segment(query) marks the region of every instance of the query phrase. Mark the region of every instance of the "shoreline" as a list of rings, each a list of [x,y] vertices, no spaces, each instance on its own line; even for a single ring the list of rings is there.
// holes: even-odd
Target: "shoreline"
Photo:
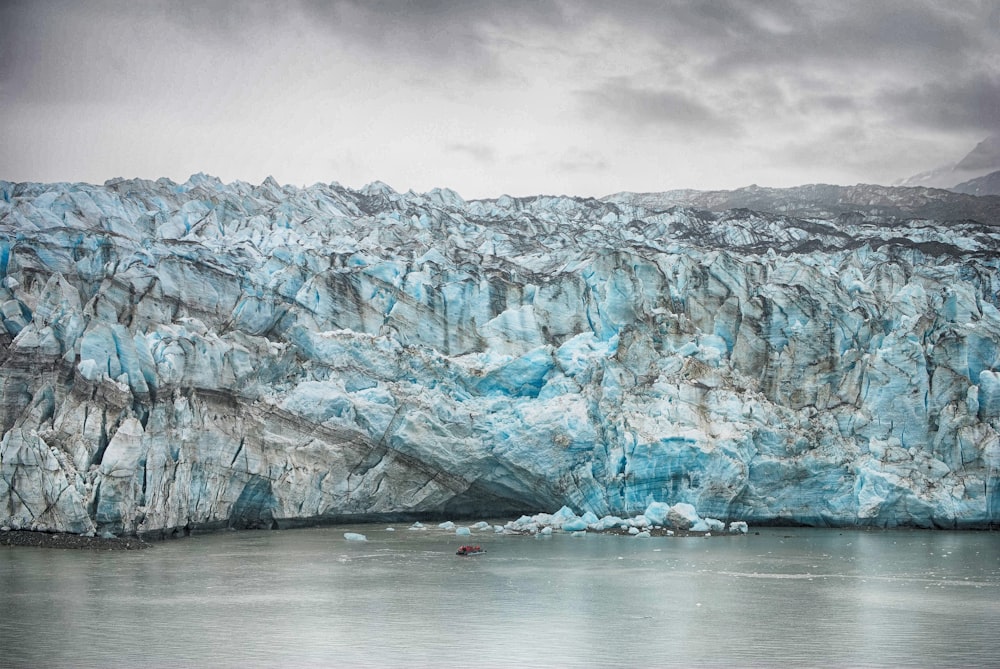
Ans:
[[[1,530],[0,535],[0,546],[18,546],[57,549],[109,551],[127,551],[151,549],[157,545],[179,537],[175,535],[158,535],[154,533],[136,536],[103,538],[98,536],[86,536],[68,533],[21,530]],[[760,534],[759,528],[793,530],[806,529],[848,530],[874,532],[915,531],[940,532],[996,532],[998,528],[957,528],[953,529],[910,527],[881,528],[868,526],[819,528],[805,525],[776,525],[769,524],[756,526],[747,534],[734,534],[726,532],[706,532],[655,527],[646,528],[651,537],[685,538],[690,537],[734,537]],[[356,523],[320,523],[312,525],[302,525],[266,531],[274,531],[328,527],[350,526]],[[601,530],[587,530],[588,533],[614,535],[626,537],[633,536],[625,529],[614,527]],[[226,531],[217,527],[184,532],[184,537]],[[227,530],[257,532],[266,530],[262,528],[247,528],[242,530]],[[531,532],[515,530],[512,534],[532,536]]]
[[[151,548],[153,544],[138,537],[109,538],[91,537],[66,533],[59,533],[41,532],[26,530],[9,530],[0,532],[0,546],[21,546],[60,549],[100,550],[111,551],[123,551],[140,550]]]

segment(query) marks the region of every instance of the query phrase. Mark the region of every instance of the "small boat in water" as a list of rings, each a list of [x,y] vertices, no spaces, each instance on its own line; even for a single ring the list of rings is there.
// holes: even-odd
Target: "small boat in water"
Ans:
[[[461,556],[468,556],[482,554],[487,551],[479,545],[463,545],[457,550],[456,555]]]

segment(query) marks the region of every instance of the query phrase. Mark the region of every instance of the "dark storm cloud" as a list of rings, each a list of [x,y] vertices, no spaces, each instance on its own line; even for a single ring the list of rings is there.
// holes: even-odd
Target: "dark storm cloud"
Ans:
[[[921,85],[908,87],[886,92],[883,96],[883,103],[904,121],[921,126],[935,128],[957,128],[977,130],[987,133],[1000,133],[1000,74],[979,72],[971,75],[957,75],[951,79],[932,81]]]
[[[908,61],[917,66],[940,68],[964,62],[983,53],[982,49],[996,41],[990,32],[997,24],[995,3],[959,2],[942,3],[917,0],[884,0],[877,2],[792,1],[748,2],[740,0],[722,0],[710,2],[656,2],[592,3],[593,15],[621,24],[631,31],[657,38],[668,55],[677,49],[696,49],[702,57],[701,74],[727,77],[735,71],[774,66],[792,69],[826,63],[841,66],[859,62],[872,66]]]
[[[785,116],[822,125],[827,117],[839,124],[877,118],[884,102],[906,111],[893,116],[915,124],[989,129],[997,112],[993,82],[981,80],[956,86],[955,73],[975,71],[1000,48],[997,4],[972,2],[945,3],[904,0],[857,3],[722,0],[713,2],[595,2],[587,5],[591,21],[618,25],[638,43],[650,43],[647,72],[593,82],[578,95],[582,114],[625,124],[670,126],[677,129],[728,133],[732,137],[763,119]]]
[[[620,123],[632,125],[661,127],[671,129],[702,130],[728,134],[737,134],[740,129],[737,122],[720,117],[691,93],[681,90],[661,90],[638,87],[623,78],[615,78],[603,82],[593,88],[578,92],[584,114],[600,114]]]
[[[730,68],[776,67],[784,70],[817,67],[851,68],[861,65],[876,72],[881,68],[929,68],[936,70],[961,66],[982,48],[981,41],[940,4],[936,6],[907,1],[902,3],[876,2],[861,4],[827,3],[827,9],[805,14],[791,14],[779,32],[748,30],[735,48],[726,49],[713,64],[715,73],[724,73]]]
[[[462,71],[482,77],[496,76],[502,68],[503,54],[497,52],[496,37],[515,34],[529,28],[541,28],[557,32],[565,28],[565,19],[559,4],[523,0],[511,2],[495,2],[488,0],[414,0],[399,2],[384,0],[306,0],[296,6],[308,19],[328,30],[332,38],[344,40],[361,48],[377,59],[406,58],[427,66]]]

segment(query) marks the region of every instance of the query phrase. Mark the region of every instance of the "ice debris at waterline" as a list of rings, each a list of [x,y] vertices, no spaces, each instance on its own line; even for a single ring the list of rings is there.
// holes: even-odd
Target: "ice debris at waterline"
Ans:
[[[694,533],[726,532],[733,534],[747,534],[749,525],[743,521],[733,521],[728,524],[718,519],[701,517],[692,505],[685,503],[670,505],[660,502],[652,502],[643,513],[627,518],[611,515],[598,518],[592,511],[578,515],[566,505],[553,514],[541,513],[530,516],[525,515],[494,528],[497,533],[533,534],[547,536],[556,531],[561,531],[579,536],[587,531],[603,532],[608,531],[621,531],[640,538],[650,537],[652,529],[667,534],[673,534],[675,530]]]
[[[568,505],[597,516],[635,517],[656,500],[694,505],[703,516],[737,521],[831,525],[985,527],[1000,518],[1000,230],[994,221],[949,216],[955,194],[923,189],[882,189],[852,213],[815,211],[805,219],[746,210],[707,212],[626,193],[601,200],[545,197],[466,201],[450,190],[398,193],[378,182],[356,191],[333,183],[297,188],[267,180],[258,186],[197,175],[186,181],[112,180],[103,185],[0,183],[0,524],[17,529],[124,535],[196,527],[279,527],[317,521],[494,517]],[[905,218],[918,208],[948,222]],[[992,200],[963,196],[985,206],[960,211],[992,212]]]

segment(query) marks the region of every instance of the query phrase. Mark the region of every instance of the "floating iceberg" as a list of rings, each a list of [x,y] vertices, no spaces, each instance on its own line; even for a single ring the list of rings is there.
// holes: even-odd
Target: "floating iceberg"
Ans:
[[[539,513],[532,516],[524,515],[503,525],[500,529],[505,533],[550,535],[557,530],[579,536],[589,530],[600,532],[609,530],[622,531],[633,536],[643,535],[671,536],[675,535],[674,529],[689,532],[705,533],[710,532],[724,532],[727,526],[723,521],[711,518],[702,518],[692,504],[678,503],[672,506],[661,502],[652,502],[646,508],[646,513],[625,519],[611,515],[600,519],[589,513],[579,517],[568,507],[563,507],[555,513]],[[746,533],[748,527],[746,521],[731,521],[729,533]],[[654,524],[646,514],[650,513],[658,522]]]

